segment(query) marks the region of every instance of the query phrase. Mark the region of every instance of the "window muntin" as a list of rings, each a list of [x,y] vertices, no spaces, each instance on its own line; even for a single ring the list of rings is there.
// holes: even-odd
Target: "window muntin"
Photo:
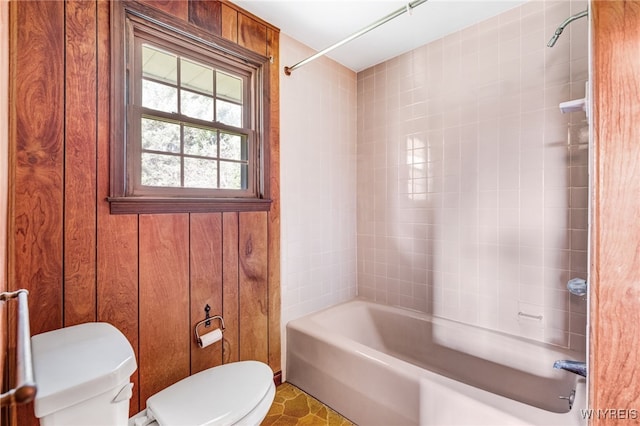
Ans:
[[[132,118],[136,132],[130,140],[130,148],[133,153],[131,169],[135,181],[131,189],[131,196],[161,191],[169,195],[178,195],[185,189],[195,190],[197,194],[220,193],[236,196],[256,196],[250,164],[254,160],[251,148],[253,130],[248,128],[251,122],[248,94],[251,80],[249,74],[227,69],[213,62],[190,57],[179,51],[174,52],[158,46],[144,39],[137,39],[134,55],[138,71]]]

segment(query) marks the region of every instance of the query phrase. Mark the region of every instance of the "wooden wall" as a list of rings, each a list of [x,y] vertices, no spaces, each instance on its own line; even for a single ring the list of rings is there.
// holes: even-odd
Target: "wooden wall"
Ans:
[[[111,215],[107,201],[109,182],[110,3],[106,1],[67,0],[11,2],[11,94],[14,100],[10,117],[14,180],[9,227],[10,250],[8,264],[11,288],[29,288],[32,334],[90,321],[110,321],[129,338],[138,359],[131,413],[143,409],[146,398],[174,382],[212,365],[253,358],[269,363],[275,373],[280,371],[279,196],[279,139],[278,30],[228,2],[185,0],[145,1],[145,3],[266,56],[273,56],[270,87],[271,93],[271,188],[273,203],[270,211],[246,213]],[[193,325],[204,317],[205,304],[212,306],[212,314],[223,314],[227,328],[224,341],[200,350],[193,339]],[[33,422],[31,406],[17,411],[20,425]]]
[[[592,1],[593,28],[594,148],[594,202],[592,214],[592,242],[590,328],[590,407],[600,414],[592,419],[592,424],[640,424],[640,220],[640,88],[640,1]]]
[[[7,291],[6,272],[6,262],[7,256],[6,252],[8,193],[8,99],[9,36],[9,11],[8,2],[0,1],[0,292]],[[4,378],[7,342],[7,311],[4,303],[0,303],[0,378]],[[3,413],[0,413],[0,418],[4,421]]]

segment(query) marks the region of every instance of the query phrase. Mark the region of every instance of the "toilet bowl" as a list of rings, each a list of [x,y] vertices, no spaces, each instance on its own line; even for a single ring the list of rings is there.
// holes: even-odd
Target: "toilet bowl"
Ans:
[[[210,368],[185,378],[148,398],[146,402],[146,409],[129,419],[129,401],[132,395],[132,385],[130,377],[137,367],[133,350],[124,335],[112,325],[105,323],[87,323],[32,336],[34,374],[38,389],[34,403],[34,411],[42,426],[77,425],[134,426],[231,425],[259,425],[268,412],[275,394],[272,369],[267,365],[257,361],[241,361]]]

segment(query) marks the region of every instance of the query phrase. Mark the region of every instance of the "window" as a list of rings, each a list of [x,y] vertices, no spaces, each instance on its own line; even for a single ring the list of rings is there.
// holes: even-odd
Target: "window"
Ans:
[[[265,115],[269,103],[263,95],[268,80],[267,59],[182,21],[162,15],[147,7],[131,3],[116,2],[112,30],[113,49],[112,68],[112,96],[111,207],[112,213],[157,212],[179,212],[267,210],[270,204],[265,186],[268,149]]]
[[[167,51],[144,40],[138,40],[135,47],[137,67],[141,74],[135,76],[136,88],[134,92],[132,120],[136,124],[131,140],[132,149],[131,174],[134,179],[131,194],[164,193],[179,196],[183,189],[202,189],[202,195],[219,190],[227,190],[229,195],[253,196],[253,180],[250,176],[250,146],[254,145],[250,125],[250,110],[246,105],[243,94],[248,92],[250,77]]]

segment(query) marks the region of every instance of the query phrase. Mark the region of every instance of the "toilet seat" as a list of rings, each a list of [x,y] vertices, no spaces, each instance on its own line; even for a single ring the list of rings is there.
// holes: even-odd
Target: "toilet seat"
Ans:
[[[266,364],[255,361],[240,361],[208,369],[188,377],[168,387],[147,399],[147,409],[161,426],[190,425],[213,425],[256,424],[262,420],[270,408],[275,392],[272,370]]]

